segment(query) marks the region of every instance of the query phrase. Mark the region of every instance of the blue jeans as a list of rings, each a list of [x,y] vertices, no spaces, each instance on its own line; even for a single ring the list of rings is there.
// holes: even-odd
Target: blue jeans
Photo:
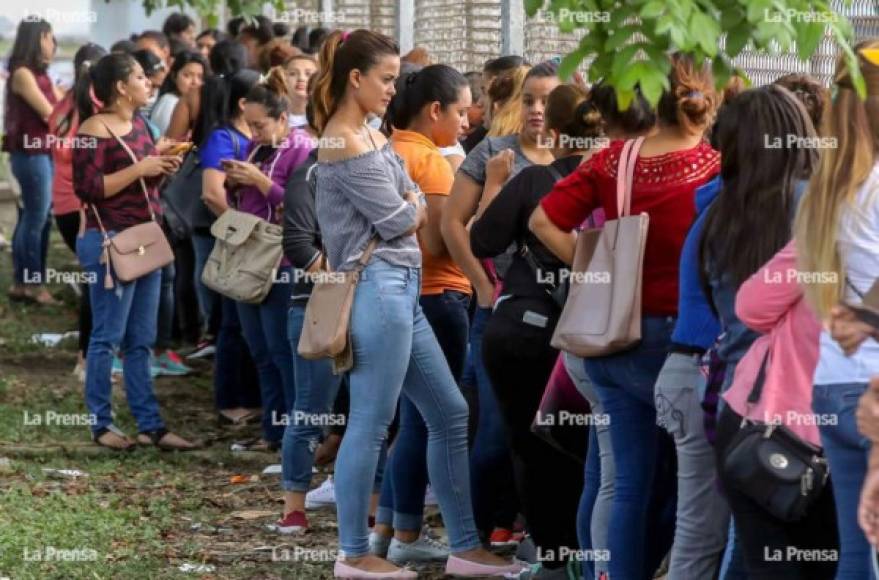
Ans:
[[[160,298],[158,316],[158,326],[156,342],[156,349],[165,349],[170,348],[172,339],[175,305],[175,263],[173,262],[162,268],[161,273]]]
[[[487,535],[495,527],[512,529],[518,510],[518,502],[514,481],[512,460],[501,411],[482,358],[482,341],[485,328],[492,312],[491,308],[477,307],[471,324],[468,366],[472,368],[478,392],[478,418],[476,434],[470,460],[473,506],[478,529]]]
[[[836,425],[819,424],[820,437],[831,470],[838,526],[840,553],[835,580],[865,580],[873,577],[870,561],[872,551],[857,521],[857,516],[861,487],[866,476],[870,443],[857,429],[855,414],[859,399],[868,387],[866,383],[814,385],[812,408],[818,416],[836,418]]]
[[[605,413],[591,380],[585,371],[584,360],[569,353],[564,353],[565,366],[568,373],[581,395],[589,402],[593,416],[599,419],[590,426],[586,460],[584,468],[584,486],[577,512],[577,531],[581,549],[588,555],[592,550],[597,554],[608,549],[607,538],[610,521],[614,490],[613,485],[615,474],[609,423],[599,420]],[[601,558],[583,561],[584,577],[588,580],[596,578],[602,573],[607,572],[608,562]]]
[[[154,431],[164,427],[150,374],[150,350],[155,342],[161,273],[157,270],[125,285],[114,279],[113,289],[104,288],[105,265],[100,263],[103,237],[100,231],[89,228],[77,242],[77,254],[81,265],[88,275],[93,324],[88,350],[85,391],[86,406],[93,417],[92,433],[98,432],[112,424],[111,409],[111,368],[114,350],[121,346],[123,354],[123,373],[127,400],[139,432]],[[116,233],[109,232],[111,237]]]
[[[195,257],[194,280],[199,307],[203,319],[207,325],[216,303],[222,298],[218,293],[204,285],[201,278],[205,265],[213,249],[215,238],[210,235],[205,235],[193,232],[192,241]]]
[[[667,356],[674,323],[674,317],[643,317],[642,322],[642,340],[632,349],[609,356],[586,359],[584,365],[610,423],[610,430],[616,474],[610,527],[608,533],[609,567],[610,577],[631,580],[650,578],[671,545],[674,521],[669,505],[675,501],[674,495],[662,497],[657,490],[673,483],[674,473],[668,471],[668,463],[673,460],[673,445],[668,435],[657,426],[654,399],[654,386]],[[660,481],[656,474],[671,476],[672,482]],[[666,519],[670,516],[671,529],[667,529]]]
[[[425,420],[428,430],[427,463],[430,480],[435,490],[448,532],[451,551],[458,552],[474,549],[480,545],[472,515],[467,454],[467,406],[419,303],[420,269],[392,265],[374,257],[363,273],[355,294],[351,323],[351,337],[355,364],[350,373],[350,410],[347,429],[336,462],[336,491],[341,553],[348,557],[359,557],[368,553],[367,517],[370,495],[381,448],[392,420],[401,391],[409,397]]]
[[[12,173],[20,184],[22,204],[12,239],[12,251],[14,274],[14,279],[17,284],[45,284],[45,270],[51,224],[50,210],[52,198],[52,184],[53,164],[51,156],[47,154],[29,154],[18,151],[10,153]]]
[[[328,359],[309,360],[300,356],[297,351],[305,315],[305,303],[293,303],[288,312],[288,338],[293,357],[295,381],[295,401],[291,415],[283,436],[282,457],[282,486],[285,491],[306,492],[310,486],[315,453],[322,434],[322,428],[327,422],[320,419],[329,418],[342,379],[341,375],[334,375],[332,371],[332,361]]]
[[[263,413],[263,429],[268,442],[281,442],[287,417],[294,404],[295,396],[295,382],[293,366],[293,355],[287,335],[287,306],[292,288],[292,275],[290,267],[278,268],[277,279],[266,298],[260,304],[236,303],[243,336],[248,346],[259,376]]]
[[[382,487],[376,518],[377,523],[391,525],[396,529],[412,531],[421,529],[423,514],[425,489],[428,481],[426,460],[427,428],[423,419],[414,404],[406,395],[402,395],[400,401],[400,423],[396,438],[388,456]],[[464,368],[469,330],[468,307],[469,295],[448,290],[441,294],[421,296],[419,302],[442,350],[456,383],[460,380]]]

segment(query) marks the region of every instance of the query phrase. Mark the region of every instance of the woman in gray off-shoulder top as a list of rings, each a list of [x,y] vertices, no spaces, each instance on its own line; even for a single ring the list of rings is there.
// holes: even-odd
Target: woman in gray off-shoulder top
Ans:
[[[354,364],[350,374],[350,409],[346,432],[336,460],[335,480],[340,549],[334,572],[337,578],[416,578],[415,572],[398,568],[369,550],[367,519],[379,455],[402,390],[425,418],[429,434],[427,453],[428,470],[450,539],[446,573],[466,577],[518,573],[522,568],[482,549],[474,521],[470,494],[467,441],[468,408],[418,301],[421,281],[421,256],[415,233],[426,220],[425,198],[407,174],[401,161],[382,134],[365,126],[369,114],[383,115],[394,93],[394,82],[400,71],[399,48],[390,38],[374,32],[358,29],[350,34],[336,31],[329,35],[320,52],[320,69],[313,88],[315,125],[321,135],[316,172],[316,213],[331,270],[344,271],[354,268],[373,235],[379,239],[376,249],[362,272],[354,297],[350,325]]]

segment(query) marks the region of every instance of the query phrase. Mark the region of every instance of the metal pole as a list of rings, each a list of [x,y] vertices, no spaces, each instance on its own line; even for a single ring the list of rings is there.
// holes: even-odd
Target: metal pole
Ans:
[[[414,0],[396,0],[396,20],[395,24],[397,39],[400,48],[401,54],[405,54],[414,48],[415,4]]]
[[[524,39],[525,13],[523,0],[502,0],[501,5],[502,26],[501,51],[502,55],[524,55],[525,44]]]

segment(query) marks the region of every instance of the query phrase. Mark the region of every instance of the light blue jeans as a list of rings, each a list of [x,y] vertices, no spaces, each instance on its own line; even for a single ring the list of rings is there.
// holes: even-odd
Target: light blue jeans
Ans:
[[[33,154],[17,151],[10,154],[10,162],[12,171],[21,188],[21,198],[22,204],[12,239],[12,252],[15,283],[36,285],[44,284],[47,253],[51,228],[51,215],[53,162],[50,154]]]
[[[336,490],[341,556],[358,557],[368,554],[368,508],[381,448],[394,415],[401,390],[413,402],[424,419],[428,429],[427,462],[429,477],[436,494],[448,533],[451,552],[460,552],[478,548],[480,544],[473,517],[469,483],[467,436],[468,406],[454,379],[433,331],[419,305],[420,269],[392,265],[374,257],[363,272],[355,294],[351,322],[351,337],[355,364],[350,373],[350,409],[347,428],[336,462]]]
[[[607,539],[614,494],[615,469],[609,423],[601,420],[597,420],[590,426],[584,477],[584,487],[578,508],[577,523],[577,531],[581,549],[587,552],[602,553],[608,549]],[[604,416],[604,409],[591,381],[585,370],[584,359],[566,352],[564,356],[565,368],[580,394],[589,402],[592,414],[597,417]],[[592,580],[608,572],[608,562],[600,557],[593,560],[587,559],[583,562],[584,576],[585,580]]]

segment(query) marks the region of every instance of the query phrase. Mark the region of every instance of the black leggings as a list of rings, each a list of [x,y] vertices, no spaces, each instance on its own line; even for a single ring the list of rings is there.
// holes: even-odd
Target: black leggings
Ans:
[[[550,569],[564,564],[558,557],[561,547],[570,553],[579,548],[576,530],[576,515],[583,484],[583,465],[535,435],[530,429],[559,352],[550,346],[550,340],[559,315],[557,306],[549,299],[510,298],[501,302],[486,325],[482,351],[484,362],[501,409],[513,458],[514,477],[529,532],[544,555],[543,564]],[[547,317],[544,328],[523,322],[523,315],[530,311],[534,315]]]
[[[797,550],[806,550],[813,556],[838,555],[839,544],[832,488],[829,482],[822,494],[802,521],[786,522],[772,516],[756,503],[727,484],[725,494],[729,502],[735,522],[737,537],[741,544],[749,580],[825,580],[835,578],[836,561],[804,561]],[[718,418],[716,448],[719,457],[739,429],[742,418],[726,406]]]
[[[81,295],[79,307],[78,323],[79,339],[79,351],[86,357],[92,328],[92,317],[88,284],[80,284]],[[80,225],[80,211],[55,216],[57,226],[65,243],[76,257],[76,240]]]

